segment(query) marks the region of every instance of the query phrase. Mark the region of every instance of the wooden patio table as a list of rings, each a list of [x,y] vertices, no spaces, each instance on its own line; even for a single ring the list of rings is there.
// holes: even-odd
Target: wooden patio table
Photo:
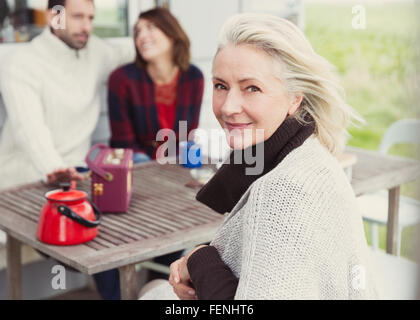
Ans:
[[[420,178],[420,162],[415,160],[389,155],[383,155],[377,152],[352,147],[348,147],[346,151],[357,156],[357,162],[352,168],[352,185],[356,196],[359,196],[387,189],[388,191],[388,210],[387,229],[386,252],[390,254],[397,255],[398,249],[398,243],[399,221],[398,223],[399,211],[400,187],[403,184],[414,181]]]
[[[20,247],[22,242],[66,265],[89,275],[117,268],[120,273],[121,294],[123,299],[136,299],[139,292],[137,286],[135,265],[152,258],[207,242],[213,237],[215,231],[222,221],[224,217],[195,200],[196,190],[184,186],[192,180],[189,170],[179,165],[160,165],[156,162],[135,165],[134,172],[133,194],[128,213],[113,214],[103,213],[98,235],[95,239],[85,244],[73,246],[55,246],[45,244],[37,240],[36,233],[38,218],[45,200],[45,192],[55,189],[40,182],[0,192],[0,228],[6,232],[8,295],[9,299],[20,299],[22,295]],[[90,191],[90,181],[78,183],[78,190]]]
[[[67,247],[47,245],[37,240],[36,231],[39,214],[45,201],[44,194],[52,189],[39,182],[0,192],[0,228],[7,233],[7,274],[9,299],[20,299],[22,295],[21,252],[22,242],[57,260],[86,274],[93,274],[118,267],[120,274],[121,293],[123,299],[137,299],[139,290],[137,286],[135,265],[162,255],[210,241],[224,217],[195,200],[196,190],[185,187],[192,179],[189,170],[177,165],[162,165],[154,162],[134,166],[134,191],[129,211],[124,214],[104,214],[97,238],[85,244]],[[398,228],[398,211],[399,185],[420,178],[420,162],[380,155],[376,153],[353,148],[348,150],[357,156],[358,162],[353,166],[352,182],[356,195],[377,191],[381,189],[389,189],[389,201],[390,205],[388,225],[388,252],[396,253],[395,241]],[[78,189],[89,191],[89,181],[79,183]]]

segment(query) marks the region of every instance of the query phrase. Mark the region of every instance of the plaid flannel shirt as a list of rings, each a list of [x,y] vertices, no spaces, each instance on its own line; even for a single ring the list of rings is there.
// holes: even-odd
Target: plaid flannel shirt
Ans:
[[[161,129],[159,123],[153,82],[146,70],[132,63],[115,70],[110,76],[108,84],[108,101],[111,135],[110,145],[114,148],[130,148],[136,152],[143,152],[155,159],[157,146],[156,138],[157,132]],[[187,121],[187,132],[197,128],[199,119],[204,87],[204,78],[202,72],[191,64],[187,71],[182,71],[180,75],[177,90],[175,121],[172,128],[177,135],[178,141],[179,121]]]

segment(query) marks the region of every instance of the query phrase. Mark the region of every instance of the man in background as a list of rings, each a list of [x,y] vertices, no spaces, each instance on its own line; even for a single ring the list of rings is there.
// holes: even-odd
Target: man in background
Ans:
[[[7,116],[0,138],[0,189],[36,181],[43,179],[50,183],[71,179],[78,180],[83,178],[75,167],[84,166],[84,158],[90,147],[92,134],[97,124],[100,112],[100,90],[111,72],[121,64],[134,60],[134,47],[124,53],[118,51],[92,34],[95,9],[93,0],[49,0],[47,18],[49,26],[27,46],[18,49],[5,61],[0,78],[0,91],[4,99]],[[57,6],[62,6],[66,11],[56,11]]]
[[[134,47],[120,52],[96,37],[92,35],[95,8],[93,0],[49,0],[47,15],[48,27],[26,46],[19,48],[3,62],[4,66],[0,75],[0,91],[4,100],[6,111],[6,120],[0,136],[0,189],[41,180],[51,183],[84,179],[76,168],[85,166],[84,159],[90,147],[92,134],[97,124],[100,112],[100,93],[111,72],[123,63],[134,61],[135,53]],[[120,299],[118,269],[107,273],[98,274],[95,278],[101,296],[105,299]]]

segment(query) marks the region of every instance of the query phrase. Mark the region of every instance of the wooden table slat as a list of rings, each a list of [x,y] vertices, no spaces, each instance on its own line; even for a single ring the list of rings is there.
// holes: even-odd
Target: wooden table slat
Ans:
[[[177,220],[171,217],[169,219],[167,216],[158,214],[155,212],[153,212],[153,208],[143,208],[141,212],[137,212],[133,215],[140,215],[148,218],[153,220],[153,219],[157,221],[161,224],[165,224],[166,228],[170,228],[172,232],[173,231],[179,230],[179,229],[182,225],[176,221]],[[188,226],[183,226],[186,227]]]
[[[102,227],[103,228],[99,228],[97,237],[94,240],[106,248],[115,247],[127,243],[126,239],[121,239],[112,235],[107,232],[108,230]]]
[[[153,230],[153,232],[157,232],[157,235],[164,234],[178,229],[174,228],[169,228],[163,223],[159,223],[159,220],[155,219],[148,219],[143,213],[139,214],[137,211],[134,215],[134,213],[129,215],[123,214],[122,215],[121,219],[128,223],[132,224],[133,228],[145,226],[146,224],[148,229]]]
[[[36,225],[38,221],[38,219],[36,218],[32,215],[25,212],[26,211],[19,210],[15,208],[5,204],[2,201],[0,204],[0,210],[4,210],[9,212],[13,212],[15,215],[20,216],[28,220],[29,221],[34,222]]]
[[[97,251],[105,249],[112,247],[113,246],[107,246],[103,245],[95,239],[94,240],[87,242],[85,245]]]
[[[108,225],[112,224],[119,227],[122,231],[133,233],[133,236],[136,235],[140,236],[142,238],[149,238],[157,236],[163,233],[159,231],[155,231],[143,225],[138,224],[134,225],[135,224],[130,225],[130,221],[128,217],[118,216],[116,216],[110,217],[105,214],[103,218],[104,223],[105,222],[109,224]],[[135,237],[138,239],[140,238]]]
[[[163,217],[167,220],[170,220],[174,222],[179,226],[184,227],[188,227],[195,224],[181,216],[181,220],[179,218],[175,212],[169,208],[166,209],[166,212],[162,212],[162,208],[161,207],[157,207],[155,204],[151,203],[143,203],[142,207],[143,207],[145,211],[152,212],[153,212],[154,216],[159,217]],[[161,210],[156,210],[159,209]]]
[[[27,189],[29,190],[23,189],[18,192],[14,193],[24,197],[32,200],[39,205],[43,206],[42,205],[46,202],[45,196],[45,193],[48,192],[48,189]]]
[[[148,235],[141,232],[142,230],[130,228],[127,228],[126,225],[119,222],[114,219],[110,219],[105,215],[102,219],[103,223],[102,227],[111,229],[115,232],[125,234],[129,236],[129,237],[137,240],[142,239],[144,239],[148,237]]]
[[[160,219],[156,219],[156,217],[154,217],[153,213],[149,213],[148,211],[141,211],[143,212],[139,212],[133,213],[132,218],[133,218],[137,219],[139,223],[143,223],[153,227],[155,228],[159,228],[163,230],[168,233],[171,232],[175,231],[179,229],[179,226],[175,223],[169,220],[165,220],[164,218]]]
[[[140,235],[136,234],[132,234],[130,233],[128,234],[119,228],[118,225],[115,225],[107,223],[102,223],[99,227],[99,233],[98,237],[100,237],[103,232],[107,233],[107,234],[124,242],[125,243],[131,243],[131,242],[139,240],[144,239],[144,237]]]
[[[195,215],[185,209],[194,208],[198,206],[205,206],[195,201],[195,197],[194,196],[191,200],[194,206],[190,206],[186,207],[185,201],[180,200],[179,198],[183,199],[184,198],[185,198],[183,194],[179,195],[176,197],[170,194],[163,196],[160,200],[158,204],[159,206],[164,208],[164,210],[167,210],[168,206],[172,208],[173,207],[177,207],[175,208],[181,209],[182,215],[182,216],[186,215],[186,219],[190,221],[191,222],[203,222],[211,220],[211,218],[209,219],[203,219],[203,217],[199,215]],[[148,203],[143,201],[142,205],[146,205]],[[155,205],[154,203],[150,203],[150,205]]]
[[[13,194],[9,194],[4,196],[0,199],[0,203],[3,203],[11,207],[20,208],[24,209],[25,211],[29,211],[31,212],[31,214],[37,213],[32,211],[35,210],[33,209],[38,210],[38,215],[40,211],[38,206],[37,206],[28,200],[26,199],[19,200],[21,199],[17,198],[18,199],[17,201],[15,197]],[[26,207],[30,208],[26,210],[25,210],[25,206]]]
[[[173,213],[166,213],[161,211],[163,210],[157,210],[153,211],[154,207],[152,206],[148,207],[144,205],[145,209],[148,210],[149,213],[153,212],[153,216],[157,219],[171,220],[173,224],[179,226],[176,228],[181,229],[188,228],[197,224],[197,222],[190,219],[185,218],[184,216]],[[174,209],[168,209],[172,211]]]
[[[176,217],[178,222],[183,222],[183,223],[188,225],[189,226],[193,226],[198,224],[201,222],[189,216],[188,212],[187,214],[185,208],[179,207],[178,208],[178,213],[181,209],[182,210],[182,214],[178,214],[174,213],[173,216]],[[177,212],[174,210],[175,204],[169,205],[171,204],[167,204],[161,203],[163,204],[155,204],[154,206],[156,211],[159,212],[164,213],[168,211],[168,209],[174,211],[172,212]]]
[[[202,215],[197,212],[201,206],[195,204],[191,205],[181,204],[174,201],[173,202],[169,201],[172,199],[169,196],[165,205],[170,205],[183,211],[184,215],[189,217],[190,218],[194,221],[201,223],[212,221],[213,217],[213,216],[207,214],[207,216],[206,217]]]
[[[17,195],[19,194],[8,194],[7,197],[4,197],[3,201],[9,201],[9,203],[14,204],[15,207],[31,213],[36,217],[39,217],[39,215],[42,209],[43,205],[40,205],[35,203],[26,197]],[[28,207],[28,210],[24,209]]]

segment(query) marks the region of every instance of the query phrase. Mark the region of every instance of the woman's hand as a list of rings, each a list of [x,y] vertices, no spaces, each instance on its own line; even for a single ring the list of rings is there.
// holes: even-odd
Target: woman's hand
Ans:
[[[72,168],[60,169],[56,170],[49,174],[47,174],[47,183],[50,184],[57,184],[63,182],[77,181],[81,181],[84,180],[84,176],[78,172],[75,168],[71,167]]]
[[[177,260],[171,264],[170,269],[170,273],[169,282],[172,286],[175,293],[181,300],[197,300],[196,293],[192,285],[191,280],[188,276],[185,275],[185,271],[181,273],[181,268],[184,268],[186,257],[181,257],[183,258]]]
[[[187,256],[181,258],[171,264],[170,269],[170,273],[169,282],[173,287],[174,291],[181,300],[197,300],[197,296],[192,284],[187,265],[188,259],[193,253],[207,245],[201,245],[196,248],[190,252]]]

